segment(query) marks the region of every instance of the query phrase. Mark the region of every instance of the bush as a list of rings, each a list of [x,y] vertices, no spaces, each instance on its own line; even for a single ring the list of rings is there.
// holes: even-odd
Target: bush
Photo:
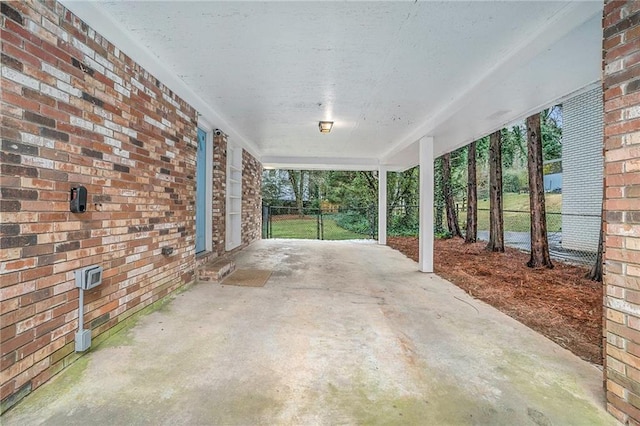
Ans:
[[[506,171],[503,176],[503,191],[505,192],[518,193],[520,189],[520,183],[519,178],[517,174],[511,171]]]
[[[343,228],[353,232],[366,235],[371,233],[371,224],[368,215],[362,211],[352,211],[343,212],[333,215],[333,217],[337,225]]]
[[[452,238],[452,234],[447,230],[435,230],[434,233],[434,237],[437,239],[448,239]]]
[[[419,215],[418,208],[414,207],[403,214],[399,214],[391,215],[387,231],[389,236],[419,236]],[[439,239],[444,238],[451,238],[451,233],[444,227],[439,227],[434,223],[434,236]]]
[[[527,170],[506,170],[503,174],[503,192],[519,193],[528,190],[528,174]]]
[[[391,236],[413,236],[418,235],[419,231],[419,220],[417,215],[407,214],[403,215],[395,215],[391,217],[390,222],[388,228],[388,234]]]

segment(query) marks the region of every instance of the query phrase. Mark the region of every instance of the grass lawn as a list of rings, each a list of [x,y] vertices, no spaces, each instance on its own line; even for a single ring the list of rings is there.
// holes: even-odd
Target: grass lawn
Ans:
[[[503,209],[505,210],[522,211],[529,212],[529,194],[503,193]],[[562,204],[562,194],[548,193],[545,196],[546,212],[561,212]],[[489,199],[478,199],[478,209],[489,209]]]
[[[525,194],[505,193],[503,197],[503,214],[505,231],[520,232],[530,232],[529,194]],[[560,214],[548,214],[553,212],[560,213],[562,204],[562,194],[546,194],[545,200],[547,215],[547,227],[548,232],[560,232],[562,219]],[[478,230],[489,230],[489,200],[478,200]],[[460,212],[459,221],[462,227],[466,222],[466,210]]]
[[[271,224],[272,238],[309,239],[318,239],[317,219],[314,217],[299,219],[273,220]],[[356,233],[339,227],[334,219],[323,218],[323,239],[328,240],[368,239],[371,236]]]

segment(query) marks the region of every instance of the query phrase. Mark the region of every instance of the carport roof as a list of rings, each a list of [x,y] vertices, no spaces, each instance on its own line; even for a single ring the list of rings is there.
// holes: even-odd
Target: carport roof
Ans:
[[[543,108],[599,80],[601,63],[601,26],[602,2],[557,1],[469,2],[239,2],[194,2],[102,1],[90,2],[63,0],[66,6],[198,110],[204,123],[223,131],[258,158],[267,167],[345,169],[374,169],[382,165],[401,170],[418,164],[417,141],[424,136],[433,136],[435,156],[464,145],[511,122]],[[334,129],[328,136],[318,133],[319,120],[335,121]]]

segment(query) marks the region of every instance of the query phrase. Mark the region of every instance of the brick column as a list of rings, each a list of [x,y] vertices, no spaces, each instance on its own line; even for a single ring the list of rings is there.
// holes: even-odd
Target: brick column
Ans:
[[[262,167],[261,163],[245,150],[243,150],[243,164],[242,207],[242,245],[243,247],[261,238],[262,224],[262,198],[261,194],[262,174]]]
[[[640,24],[640,2],[630,0],[605,2],[603,22],[603,88],[604,92],[605,212],[605,278],[605,376],[608,410],[623,423],[640,425]]]
[[[223,134],[214,136],[213,149],[213,192],[212,225],[213,251],[219,256],[225,254],[226,222],[226,179],[227,157],[227,136]]]

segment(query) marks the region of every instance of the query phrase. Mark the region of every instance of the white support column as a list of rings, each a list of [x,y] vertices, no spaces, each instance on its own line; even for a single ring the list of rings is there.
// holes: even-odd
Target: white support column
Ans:
[[[433,273],[433,259],[434,237],[433,225],[434,221],[434,170],[433,137],[422,137],[419,142],[419,182],[420,200],[419,213],[420,217],[419,226],[419,270],[423,272]]]
[[[378,172],[378,184],[379,188],[378,199],[378,244],[382,245],[386,245],[387,235],[387,167],[380,165]]]

